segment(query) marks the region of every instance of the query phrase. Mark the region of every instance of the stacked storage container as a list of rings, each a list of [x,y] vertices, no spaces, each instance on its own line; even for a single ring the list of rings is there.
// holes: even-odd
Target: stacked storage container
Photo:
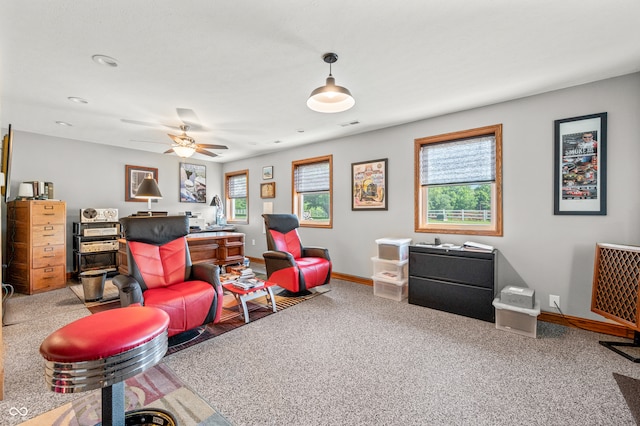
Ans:
[[[374,274],[372,278],[374,285],[374,295],[400,301],[407,297],[408,291],[408,249],[411,239],[402,239],[384,238],[376,240],[378,247],[378,256],[372,258],[374,269]]]

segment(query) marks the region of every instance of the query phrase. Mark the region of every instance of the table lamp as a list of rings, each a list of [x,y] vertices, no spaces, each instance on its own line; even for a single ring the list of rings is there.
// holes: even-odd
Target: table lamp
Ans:
[[[147,199],[148,203],[148,210],[151,211],[151,199],[161,199],[163,198],[156,181],[151,174],[148,174],[143,180],[141,184],[138,187],[134,198],[140,198]]]

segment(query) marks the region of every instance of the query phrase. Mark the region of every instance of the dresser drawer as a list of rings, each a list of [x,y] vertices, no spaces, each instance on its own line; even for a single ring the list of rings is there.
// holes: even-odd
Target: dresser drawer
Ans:
[[[32,231],[32,246],[56,245],[65,243],[65,225],[61,224],[56,225],[45,225],[33,226]]]
[[[56,265],[65,265],[66,261],[66,253],[64,245],[49,245],[45,246],[32,247],[32,268],[41,268]]]
[[[32,292],[36,293],[37,292],[46,291],[58,288],[63,288],[66,284],[66,279],[65,268],[62,264],[57,266],[53,266],[35,269],[32,269],[32,283],[31,281]]]
[[[64,203],[34,202],[31,207],[32,221],[32,225],[55,224],[64,224],[66,220],[66,208]]]

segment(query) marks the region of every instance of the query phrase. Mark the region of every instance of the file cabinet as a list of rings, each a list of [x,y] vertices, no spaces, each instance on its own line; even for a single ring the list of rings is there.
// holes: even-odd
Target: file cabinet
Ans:
[[[66,283],[66,205],[64,201],[46,200],[16,200],[7,203],[6,259],[7,267],[7,279],[14,287],[17,292],[28,294],[39,293],[65,287]]]

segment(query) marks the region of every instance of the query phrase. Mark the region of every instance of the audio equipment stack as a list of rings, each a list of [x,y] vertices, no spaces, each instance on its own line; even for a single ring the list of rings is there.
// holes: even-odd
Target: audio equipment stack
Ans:
[[[107,270],[107,276],[113,276],[117,274],[117,256],[119,245],[118,240],[120,236],[120,224],[118,220],[118,209],[110,208],[86,208],[79,211],[79,222],[73,223],[74,275],[78,280],[82,272],[94,270]]]

